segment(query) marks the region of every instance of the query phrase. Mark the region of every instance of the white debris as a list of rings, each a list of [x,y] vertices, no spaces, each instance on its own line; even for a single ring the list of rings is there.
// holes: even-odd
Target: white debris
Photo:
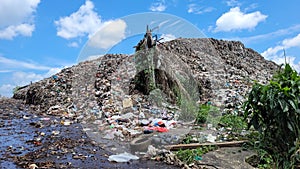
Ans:
[[[126,152],[120,154],[114,155],[109,156],[108,160],[110,161],[121,162],[127,162],[131,160],[138,160],[139,158],[139,157]]]

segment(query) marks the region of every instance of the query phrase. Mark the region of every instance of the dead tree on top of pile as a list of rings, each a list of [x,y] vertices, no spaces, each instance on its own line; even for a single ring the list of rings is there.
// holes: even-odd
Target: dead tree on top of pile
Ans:
[[[133,47],[136,48],[136,52],[140,50],[145,49],[151,48],[155,46],[156,46],[157,42],[160,42],[158,41],[162,39],[157,40],[159,39],[157,39],[157,35],[152,36],[152,31],[158,28],[159,27],[152,28],[154,29],[149,29],[148,25],[147,24],[146,31],[146,32],[143,39],[139,41],[139,43],[135,46]],[[152,38],[156,37],[155,38],[155,39]]]

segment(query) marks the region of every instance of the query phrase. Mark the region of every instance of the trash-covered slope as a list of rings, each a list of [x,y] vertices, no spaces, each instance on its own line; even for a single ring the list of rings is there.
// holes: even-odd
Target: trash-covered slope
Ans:
[[[158,48],[176,55],[189,65],[195,78],[199,82],[201,89],[200,103],[209,102],[214,105],[225,108],[225,111],[233,111],[240,107],[245,95],[250,88],[254,80],[265,84],[279,67],[273,62],[265,60],[262,56],[253,50],[245,47],[241,42],[210,39],[187,39],[181,38],[159,45]],[[99,109],[99,97],[105,97],[104,94],[110,90],[110,81],[111,75],[127,57],[126,55],[113,55],[109,54],[95,60],[83,62],[69,68],[64,69],[59,73],[53,76],[32,84],[16,92],[13,97],[17,99],[23,99],[29,104],[33,104],[37,106],[41,112],[46,112],[52,110],[58,110],[51,112],[62,113],[66,112],[71,113],[75,113],[79,105],[81,109],[85,107]],[[79,104],[74,108],[74,103]]]
[[[212,39],[179,39],[165,43],[163,48],[179,55],[184,62],[188,64],[198,82],[200,82],[202,91],[201,94],[201,103],[209,102],[212,104],[221,108],[226,108],[223,110],[228,112],[236,111],[240,111],[241,104],[244,100],[247,93],[250,89],[254,81],[257,81],[261,83],[267,83],[275,71],[278,70],[278,66],[274,62],[265,60],[260,54],[253,50],[244,46],[241,42],[235,41],[228,41]]]

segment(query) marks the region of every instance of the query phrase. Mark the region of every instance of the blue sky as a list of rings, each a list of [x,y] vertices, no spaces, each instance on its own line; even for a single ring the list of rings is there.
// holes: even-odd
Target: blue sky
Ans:
[[[102,47],[109,50],[112,46],[112,52],[132,52],[132,46],[141,36],[137,35],[129,38],[125,36],[127,23],[121,18],[137,13],[155,12],[179,17],[196,26],[205,36],[220,39],[237,40],[241,41],[248,47],[252,48],[260,53],[267,59],[280,63],[284,63],[283,50],[285,48],[287,59],[299,72],[300,70],[300,19],[298,10],[300,2],[295,0],[291,0],[287,2],[275,1],[217,0],[125,0],[121,1],[113,0],[42,0],[0,0],[0,96],[11,96],[12,90],[15,86],[21,86],[50,76],[65,67],[76,64],[83,47],[86,46],[87,41],[91,42],[101,29],[103,34],[99,34],[106,44],[97,41],[98,45],[110,45]],[[170,39],[174,38],[174,32],[157,32],[169,35]],[[113,26],[106,31],[107,25]],[[136,20],[137,24],[142,22]],[[114,43],[119,45],[113,47]]]

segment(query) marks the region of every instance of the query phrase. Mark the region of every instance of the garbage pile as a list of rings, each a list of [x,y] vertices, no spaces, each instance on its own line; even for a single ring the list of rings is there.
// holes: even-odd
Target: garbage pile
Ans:
[[[162,145],[178,143],[184,134],[188,133],[190,129],[190,123],[181,121],[180,117],[184,109],[177,104],[169,101],[170,95],[174,98],[179,97],[167,88],[163,86],[177,86],[181,89],[187,88],[180,82],[180,76],[185,81],[190,82],[189,78],[182,76],[187,74],[176,62],[182,62],[187,66],[192,76],[200,90],[200,97],[196,100],[198,104],[209,103],[220,108],[224,114],[243,114],[241,107],[247,93],[255,80],[261,83],[266,83],[278,68],[277,64],[266,60],[254,50],[247,48],[240,42],[211,39],[178,39],[161,44],[156,47],[162,54],[157,56],[163,60],[174,57],[178,58],[170,69],[177,70],[178,74],[166,71],[174,80],[166,80],[162,83],[153,83],[161,87],[155,88],[145,95],[142,91],[136,91],[134,80],[138,72],[134,55],[110,54],[102,56],[95,60],[83,62],[69,68],[64,69],[59,73],[43,80],[32,84],[19,90],[14,94],[14,98],[23,100],[28,104],[33,104],[38,112],[61,116],[81,122],[83,127],[90,137],[99,142],[106,149],[121,153],[131,148],[132,151],[147,149],[149,144]],[[157,67],[173,61],[171,60],[166,63],[155,61]]]
[[[146,151],[149,144],[155,144],[157,148],[162,145],[173,144],[179,143],[189,131],[191,127],[186,123],[192,121],[195,117],[190,117],[191,121],[181,118],[183,113],[178,105],[168,102],[168,97],[166,91],[171,92],[170,88],[162,85],[164,81],[173,82],[170,80],[166,80],[167,76],[161,76],[172,73],[161,73],[162,69],[163,61],[154,60],[157,56],[163,56],[165,60],[170,57],[174,59],[174,55],[160,53],[158,49],[149,49],[147,53],[142,53],[143,56],[153,55],[153,58],[149,58],[149,61],[155,63],[160,62],[160,72],[154,63],[153,68],[154,79],[149,79],[153,81],[153,85],[157,85],[156,89],[150,90],[148,94],[144,94],[145,91],[138,90],[135,86],[145,82],[134,82],[139,71],[151,71],[148,67],[147,62],[139,63],[140,55],[133,55],[125,57],[113,57],[109,55],[104,56],[96,73],[96,79],[95,86],[96,90],[95,94],[100,110],[95,115],[87,115],[83,122],[83,128],[87,131],[88,135],[102,145],[106,147],[111,151],[118,151],[118,153],[129,150],[134,151]],[[151,73],[147,75],[153,75]],[[187,73],[182,70],[185,74]]]
[[[178,39],[165,43],[160,47],[166,50],[179,55],[182,60],[189,65],[192,70],[194,77],[201,85],[201,103],[209,103],[220,108],[224,114],[230,113],[235,114],[242,114],[241,104],[245,101],[245,97],[255,81],[264,84],[270,80],[274,72],[280,68],[274,62],[265,60],[260,54],[250,48],[246,48],[240,41],[226,41],[209,38],[207,39]]]
[[[42,112],[46,112],[51,109],[59,111],[58,110],[61,106],[68,107],[72,102],[72,98],[70,97],[72,92],[72,79],[73,73],[72,68],[68,68],[64,69],[59,73],[49,78],[47,78],[36,83],[34,83],[24,88],[19,89],[14,95],[13,98],[18,99],[23,99],[27,105],[28,104],[36,105],[36,109]],[[57,112],[59,114],[64,112]]]
[[[50,77],[29,85],[28,86],[20,87],[20,89],[14,93],[13,98],[23,100],[27,104],[34,105],[37,113],[51,114],[60,116],[70,114],[70,116],[80,116],[81,110],[88,107],[90,105],[85,105],[86,101],[92,102],[95,98],[94,91],[95,78],[90,78],[94,76],[96,71],[99,65],[99,59],[94,59],[96,60],[85,61],[71,67],[65,68],[58,73]]]

